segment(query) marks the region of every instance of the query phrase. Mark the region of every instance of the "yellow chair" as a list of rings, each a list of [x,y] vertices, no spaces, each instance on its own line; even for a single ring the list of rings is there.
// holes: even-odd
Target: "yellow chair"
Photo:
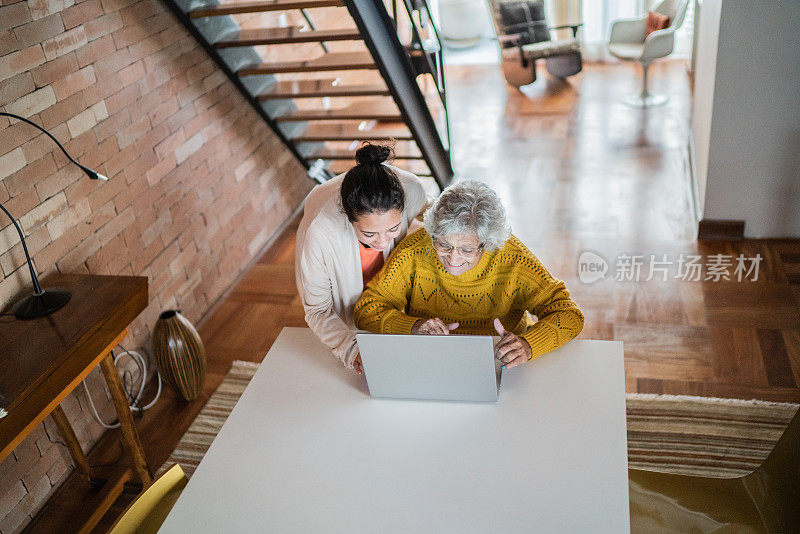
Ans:
[[[145,534],[156,533],[161,526],[188,482],[188,478],[184,473],[180,465],[176,464],[163,474],[132,503],[110,530],[110,534]]]
[[[798,411],[765,461],[754,472],[741,477],[724,479],[661,473],[634,469],[629,470],[631,533],[653,533],[678,532],[753,533],[757,532],[800,533],[800,409]]]

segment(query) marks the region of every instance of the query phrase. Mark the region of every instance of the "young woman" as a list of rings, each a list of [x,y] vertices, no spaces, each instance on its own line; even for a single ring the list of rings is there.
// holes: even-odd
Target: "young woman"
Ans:
[[[347,172],[315,188],[306,199],[303,218],[298,228],[295,267],[296,282],[305,311],[306,322],[319,339],[328,346],[344,366],[361,374],[361,364],[355,337],[353,310],[367,283],[380,269],[391,251],[405,236],[411,223],[424,208],[428,201],[421,180],[413,174],[385,164],[391,153],[390,147],[366,144],[355,152],[357,165]]]

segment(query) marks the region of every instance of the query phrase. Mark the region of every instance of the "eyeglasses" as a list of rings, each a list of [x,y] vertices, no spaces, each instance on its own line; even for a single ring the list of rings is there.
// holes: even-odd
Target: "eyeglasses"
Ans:
[[[434,237],[432,241],[435,250],[443,254],[448,254],[455,250],[463,257],[468,258],[476,256],[483,251],[484,245],[482,244],[476,248],[472,247],[455,247]]]

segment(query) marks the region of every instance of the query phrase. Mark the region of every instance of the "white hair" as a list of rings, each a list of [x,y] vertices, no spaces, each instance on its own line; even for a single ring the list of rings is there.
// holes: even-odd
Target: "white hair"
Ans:
[[[424,225],[427,232],[434,238],[445,238],[449,235],[475,233],[485,250],[495,250],[502,247],[511,234],[511,229],[507,222],[505,210],[496,192],[487,185],[478,181],[471,180],[456,183],[447,187],[424,214]]]

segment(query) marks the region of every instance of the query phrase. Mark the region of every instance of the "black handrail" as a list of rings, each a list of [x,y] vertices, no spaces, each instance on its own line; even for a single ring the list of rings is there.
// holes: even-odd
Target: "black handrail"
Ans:
[[[445,148],[429,108],[416,79],[417,73],[405,48],[399,40],[395,26],[382,0],[345,0],[346,6],[357,25],[372,56],[384,80],[415,139],[438,185],[443,188],[449,184],[453,176],[453,171],[448,148]],[[449,123],[446,127],[449,147]],[[445,107],[445,120],[447,124],[447,112]]]

